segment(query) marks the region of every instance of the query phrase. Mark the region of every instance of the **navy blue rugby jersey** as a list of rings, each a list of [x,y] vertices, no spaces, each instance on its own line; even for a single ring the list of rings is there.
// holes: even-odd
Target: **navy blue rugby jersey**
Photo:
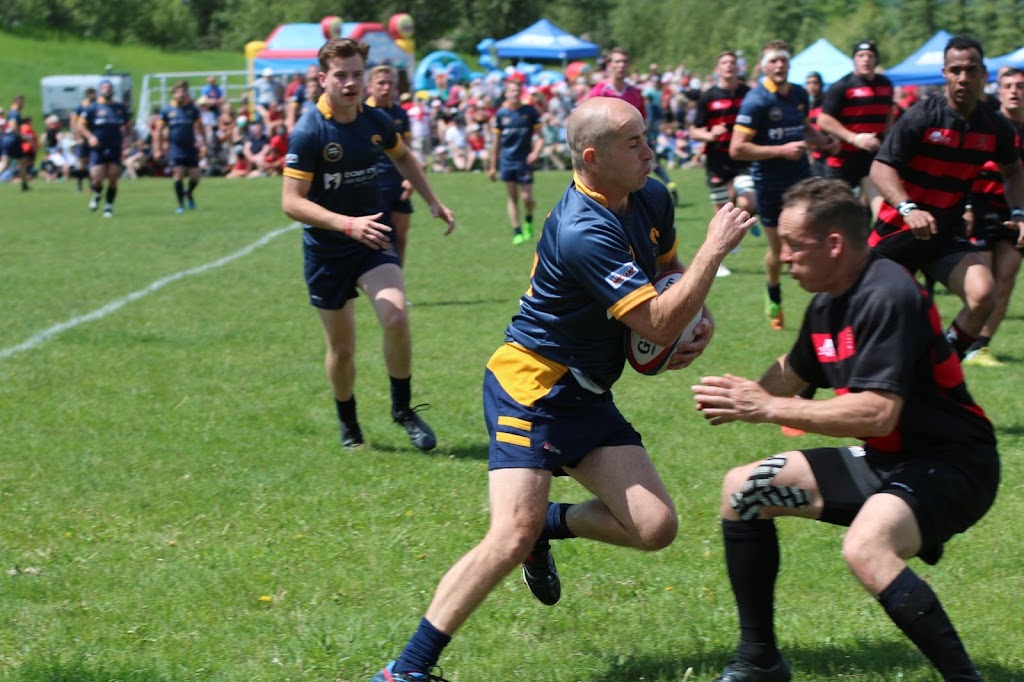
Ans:
[[[199,108],[191,101],[182,106],[172,105],[165,106],[160,113],[160,117],[168,127],[168,140],[171,145],[181,148],[192,148],[196,146],[195,123],[201,116]]]
[[[393,153],[401,149],[402,143],[388,115],[372,107],[362,108],[354,121],[341,124],[333,119],[327,95],[322,95],[315,109],[304,114],[296,124],[289,138],[289,148],[283,172],[285,176],[310,182],[307,199],[335,213],[351,216],[371,215],[380,212],[381,199],[378,178],[378,155],[385,152]],[[339,232],[306,225],[304,241],[310,246],[357,242]]]
[[[628,214],[620,215],[608,210],[604,196],[590,191],[576,177],[545,221],[528,290],[520,300],[520,309],[506,330],[506,340],[584,375],[600,389],[609,389],[622,372],[625,360],[623,337],[625,325],[618,319],[640,304],[658,295],[651,282],[661,266],[674,260],[677,246],[672,198],[663,184],[649,178],[644,188],[630,195]]]
[[[524,104],[515,109],[502,107],[494,114],[493,127],[494,134],[500,136],[499,153],[500,151],[499,167],[509,167],[519,164],[524,164],[532,148],[533,135],[540,130],[540,113],[532,106]]]
[[[889,435],[863,438],[864,445],[886,453],[928,452],[933,445],[945,447],[952,443],[995,444],[994,430],[981,407],[975,403],[966,386],[960,362],[945,339],[939,314],[929,297],[902,265],[874,255],[864,273],[851,289],[837,298],[823,292],[815,295],[807,310],[799,336],[788,357],[794,369],[803,379],[816,386],[833,388],[837,394],[873,390],[896,393],[906,401],[896,427]]]
[[[101,98],[88,105],[84,110],[82,116],[91,132],[98,140],[98,148],[107,148],[120,149],[122,145],[122,131],[124,126],[128,124],[130,117],[129,111],[124,104],[116,102],[109,102]]]
[[[389,108],[384,108],[377,105],[372,98],[368,98],[366,104],[379,110],[391,117],[396,133],[401,137],[403,142],[407,144],[411,138],[410,124],[408,113],[399,104],[394,104]],[[382,188],[394,188],[401,185],[404,179],[385,152],[378,155],[378,180]]]
[[[766,78],[744,96],[733,129],[751,135],[753,144],[768,146],[780,146],[805,139],[805,123],[809,114],[809,98],[805,88],[790,82],[789,93],[784,96],[780,94],[774,82]],[[810,176],[809,160],[804,155],[795,161],[777,158],[753,161],[751,165],[752,177],[759,187],[773,189],[786,189],[797,181]]]

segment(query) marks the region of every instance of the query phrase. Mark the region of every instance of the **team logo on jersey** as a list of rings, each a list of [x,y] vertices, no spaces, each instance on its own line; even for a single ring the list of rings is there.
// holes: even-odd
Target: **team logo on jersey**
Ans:
[[[926,132],[926,139],[929,143],[950,146],[955,146],[955,142],[953,138],[953,131],[944,129],[932,128]]]
[[[297,163],[299,158],[297,154],[293,153],[288,153],[285,158],[286,165]]]
[[[649,238],[652,243],[657,244],[660,238],[660,232],[657,227],[651,227],[649,231]]]
[[[335,142],[330,142],[323,150],[323,158],[329,162],[336,162],[342,159],[343,151],[341,145]]]
[[[375,134],[371,136],[370,144],[374,152],[379,152],[383,150],[383,141],[381,135]]]
[[[777,107],[772,107],[769,112],[769,119],[773,121],[780,121],[783,117],[783,113],[781,109]]]
[[[619,288],[626,282],[639,272],[639,268],[633,263],[626,263],[617,269],[609,273],[605,278],[606,282],[615,289]]]

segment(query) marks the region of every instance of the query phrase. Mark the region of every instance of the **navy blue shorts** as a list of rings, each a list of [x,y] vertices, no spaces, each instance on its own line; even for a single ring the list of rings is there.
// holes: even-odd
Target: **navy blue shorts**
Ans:
[[[304,272],[311,303],[314,307],[330,310],[339,310],[351,299],[358,297],[357,280],[364,274],[377,267],[388,264],[400,265],[400,261],[394,249],[373,250],[368,247],[352,248],[344,253],[327,254],[304,247]]]
[[[21,159],[23,155],[20,136],[14,135],[0,135],[0,156],[5,156],[11,159]]]
[[[383,186],[380,188],[381,196],[381,206],[385,213],[395,212],[407,214],[413,213],[413,207],[410,199],[400,199],[404,189],[400,186]]]
[[[99,148],[91,148],[89,155],[89,166],[91,167],[106,164],[114,164],[121,165],[121,151],[120,147],[103,147]]]
[[[782,199],[785,189],[764,189],[758,186],[756,189],[756,199],[759,218],[762,226],[766,228],[777,228],[782,206]]]
[[[198,150],[194,147],[190,148],[171,145],[168,156],[169,164],[172,167],[199,168],[199,157]]]
[[[813,471],[824,505],[821,521],[843,526],[850,526],[868,497],[879,492],[892,494],[904,500],[913,512],[922,536],[922,546],[918,557],[930,564],[936,564],[941,557],[944,543],[954,535],[965,531],[981,519],[994,502],[1000,478],[999,456],[994,446],[982,444],[950,444],[944,448],[908,455],[885,453],[859,447],[817,448],[802,451]]]
[[[484,416],[490,438],[489,449],[489,469],[518,468],[543,469],[562,476],[562,467],[575,467],[593,450],[600,447],[634,445],[642,447],[642,437],[621,414],[609,393],[596,394],[582,388],[567,369],[513,345],[506,345],[496,351],[488,364],[483,383]],[[499,374],[505,377],[504,383],[498,379]]]
[[[506,182],[514,182],[518,184],[533,184],[533,171],[531,167],[524,165],[515,165],[513,166],[502,166],[500,172],[500,180]]]

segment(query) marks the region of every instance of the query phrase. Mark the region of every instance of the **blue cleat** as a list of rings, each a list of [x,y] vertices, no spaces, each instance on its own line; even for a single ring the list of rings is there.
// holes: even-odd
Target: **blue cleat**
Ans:
[[[187,198],[187,205],[190,210],[196,210],[196,205],[194,200],[193,197],[189,196]]]
[[[185,210],[183,206],[177,206],[175,210],[175,214],[182,215],[185,211]]]
[[[412,672],[396,673],[392,671],[396,661],[392,661],[379,672],[371,679],[371,682],[449,682],[442,677],[426,673]]]

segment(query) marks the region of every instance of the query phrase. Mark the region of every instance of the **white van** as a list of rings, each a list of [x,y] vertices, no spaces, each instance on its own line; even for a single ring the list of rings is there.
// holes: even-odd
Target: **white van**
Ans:
[[[98,92],[100,81],[110,80],[113,86],[114,99],[127,105],[130,111],[132,107],[132,79],[129,73],[114,73],[112,74],[63,75],[48,76],[41,79],[42,97],[42,109],[44,117],[55,113],[63,122],[67,122],[72,112],[81,105],[87,88],[95,88]]]

